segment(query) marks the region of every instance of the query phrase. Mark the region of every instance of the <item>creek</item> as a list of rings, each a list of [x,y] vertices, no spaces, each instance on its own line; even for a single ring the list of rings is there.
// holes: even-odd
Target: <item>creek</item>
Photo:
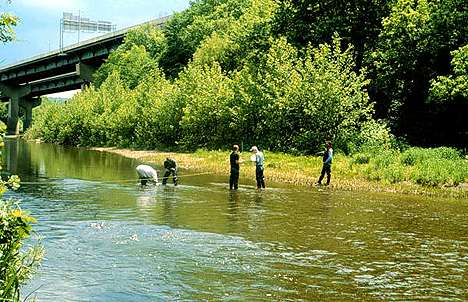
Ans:
[[[208,175],[191,176],[190,171],[180,170],[180,185],[141,187],[138,183],[135,168],[140,162],[113,154],[85,149],[25,142],[20,140],[6,140],[3,158],[3,172],[19,175],[23,183],[17,192],[7,193],[6,198],[21,199],[21,206],[39,221],[33,226],[46,251],[42,266],[23,290],[23,297],[33,292],[40,302],[53,301],[410,301],[468,301],[468,201],[393,194],[345,192],[325,189],[272,184],[264,191],[256,192],[252,180],[241,178],[241,187],[236,193],[228,191],[227,177]]]

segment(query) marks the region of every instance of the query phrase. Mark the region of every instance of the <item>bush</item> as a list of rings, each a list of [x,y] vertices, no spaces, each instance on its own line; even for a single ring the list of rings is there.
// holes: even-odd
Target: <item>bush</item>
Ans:
[[[35,219],[31,217],[21,210],[18,204],[10,201],[0,200],[0,301],[21,301],[20,292],[20,287],[29,279],[31,275],[37,267],[43,255],[43,249],[39,246],[30,247],[26,252],[23,248],[23,241],[28,238],[31,232],[31,223],[35,223]],[[19,179],[14,176],[7,181],[0,181],[0,196],[10,187],[17,188],[19,185]]]
[[[363,153],[357,153],[353,155],[353,160],[352,162],[356,164],[368,164],[370,160],[371,156],[371,155]]]
[[[434,161],[443,159],[449,160],[456,161],[461,159],[461,153],[455,149],[446,147],[434,148],[420,148],[414,147],[406,150],[402,153],[401,157],[401,161],[404,165],[411,166],[424,163],[426,161]]]
[[[346,146],[344,151],[348,153],[363,152],[368,152],[375,153],[392,148],[395,144],[395,137],[391,134],[389,129],[386,123],[382,121],[377,121],[372,119],[363,123],[359,131],[348,137],[346,139],[342,144],[342,145]]]
[[[416,183],[427,186],[455,186],[463,182],[467,179],[468,175],[467,163],[450,161],[452,160],[437,159],[437,160],[426,161],[418,165],[411,175],[411,179]]]
[[[397,162],[391,164],[387,167],[382,170],[382,179],[390,183],[396,183],[405,180],[405,170],[403,166],[402,166]]]

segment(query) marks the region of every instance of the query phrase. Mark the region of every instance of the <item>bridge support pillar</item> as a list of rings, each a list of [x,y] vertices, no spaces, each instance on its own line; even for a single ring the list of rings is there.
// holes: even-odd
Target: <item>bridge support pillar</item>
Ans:
[[[8,112],[7,133],[9,135],[18,135],[19,133],[18,119],[19,113],[19,97],[11,97],[9,103]]]
[[[22,101],[19,105],[24,109],[25,115],[23,122],[23,131],[25,131],[29,128],[31,127],[32,121],[32,109],[40,105],[41,103],[41,99],[39,98],[32,98],[30,99],[22,99]]]
[[[0,90],[5,96],[9,97],[8,119],[7,124],[7,135],[18,135],[19,133],[18,121],[19,115],[19,104],[23,102],[25,97],[30,94],[31,90],[30,85],[18,86],[10,86],[0,83]]]
[[[76,64],[76,71],[78,75],[83,81],[85,83],[83,83],[81,88],[82,90],[89,86],[90,84],[93,80],[93,75],[96,70],[97,69],[93,66],[80,62]]]

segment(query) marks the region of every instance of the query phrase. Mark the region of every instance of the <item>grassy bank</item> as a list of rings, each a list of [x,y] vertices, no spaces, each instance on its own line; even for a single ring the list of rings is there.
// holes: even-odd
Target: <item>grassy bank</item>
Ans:
[[[411,148],[404,152],[390,151],[381,152],[377,155],[360,153],[353,156],[335,155],[333,163],[331,189],[372,191],[377,192],[393,192],[433,196],[464,198],[468,198],[468,161],[459,157],[453,149],[446,148],[430,149]],[[128,157],[138,159],[143,162],[161,164],[167,156],[173,157],[177,160],[180,167],[196,172],[210,172],[220,175],[229,175],[229,151],[213,151],[199,150],[193,153],[173,153],[153,151],[141,151],[111,148],[94,148],[98,150],[112,152]],[[265,152],[266,159],[265,166],[265,173],[267,181],[287,183],[298,185],[311,186],[317,181],[322,165],[320,157],[300,156],[294,156],[281,153]],[[241,167],[241,177],[255,178],[254,166],[249,160],[251,154],[247,152],[242,152],[241,157],[244,161]]]

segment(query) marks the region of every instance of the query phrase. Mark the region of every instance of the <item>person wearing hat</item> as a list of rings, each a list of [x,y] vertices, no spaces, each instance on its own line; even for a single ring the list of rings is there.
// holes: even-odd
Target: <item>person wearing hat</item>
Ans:
[[[178,182],[177,181],[177,165],[175,160],[171,158],[167,157],[163,164],[165,170],[162,182],[162,185],[166,185],[167,183],[168,178],[172,173],[172,175],[174,186],[177,186]]]
[[[139,177],[140,181],[143,186],[147,184],[147,182],[151,182],[155,184],[159,183],[158,182],[158,179],[157,172],[155,169],[150,166],[146,165],[138,165],[136,168],[137,173]]]
[[[255,146],[251,146],[253,147],[249,150],[254,154],[251,156],[251,160],[255,162],[256,168],[256,175],[257,189],[265,188],[264,173],[264,156],[262,152],[258,150],[259,149]]]
[[[323,179],[325,174],[327,174],[327,181],[326,183],[327,187],[330,183],[331,177],[331,168],[333,156],[333,152],[332,145],[331,141],[325,141],[327,150],[324,152],[323,159],[323,164],[321,174],[317,182],[317,185],[321,185],[321,183]]]

